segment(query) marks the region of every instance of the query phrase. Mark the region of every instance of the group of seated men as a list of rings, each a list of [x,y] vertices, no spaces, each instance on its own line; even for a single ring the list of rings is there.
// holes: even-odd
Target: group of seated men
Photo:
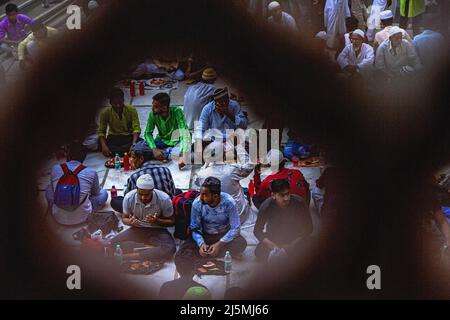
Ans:
[[[379,15],[383,29],[376,33],[372,43],[368,44],[367,35],[363,30],[352,27],[352,17],[347,19],[347,34],[345,34],[345,46],[336,59],[344,75],[350,78],[356,77],[366,80],[380,82],[396,80],[405,80],[414,76],[419,76],[427,72],[435,71],[444,56],[445,48],[444,37],[436,29],[436,22],[430,19],[424,21],[424,31],[412,39],[405,30],[393,24],[393,14],[391,10],[384,10]]]
[[[100,112],[98,135],[102,153],[107,157],[111,157],[117,154],[121,155],[137,150],[142,151],[146,161],[151,160],[162,160],[177,159],[181,169],[189,162],[188,156],[191,152],[191,135],[186,119],[185,112],[178,106],[170,104],[170,96],[166,93],[162,92],[153,96],[152,111],[149,115],[144,135],[144,139],[140,138],[141,128],[137,112],[135,108],[124,103],[124,92],[119,88],[114,88],[109,97],[111,106],[104,109]],[[230,99],[227,88],[214,88],[211,83],[217,77],[213,68],[207,68],[203,73],[203,81],[189,88],[186,95],[190,99],[186,99],[185,110],[189,110],[190,122],[196,123],[195,132],[195,145],[199,145],[201,149],[206,141],[212,142],[217,136],[217,130],[222,134],[222,138],[226,139],[228,129],[247,129],[248,119],[246,113],[242,111],[238,102]],[[153,133],[156,127],[158,133],[154,139]],[[213,132],[213,137],[207,134]],[[208,90],[202,90],[206,86]],[[198,118],[193,117],[194,113]]]
[[[249,199],[244,196],[243,188],[239,184],[239,180],[252,172],[255,166],[247,162],[241,163],[229,163],[217,161],[222,174],[221,179],[211,176],[204,178],[200,177],[201,184],[197,187],[200,193],[192,205],[190,225],[191,237],[182,243],[176,255],[191,259],[222,256],[229,250],[233,257],[240,257],[247,246],[247,242],[240,234],[242,208],[250,205]],[[129,241],[152,246],[137,253],[127,253],[124,257],[128,259],[144,258],[149,259],[170,260],[176,251],[175,240],[167,229],[175,224],[175,218],[172,197],[182,191],[176,190],[170,169],[153,163],[146,163],[129,177],[128,184],[123,197],[116,197],[111,200],[111,205],[114,210],[122,214],[122,222],[131,227],[120,233],[112,241],[113,245]],[[312,230],[312,225],[306,193],[299,195],[291,194],[292,184],[304,183],[304,189],[309,187],[301,175],[302,181],[290,181],[286,179],[276,179],[267,184],[266,180],[257,184],[255,197],[260,208],[254,231],[255,235],[260,242],[255,252],[258,260],[265,261],[273,250],[282,250],[288,255],[306,241]],[[58,223],[65,225],[76,225],[85,222],[91,213],[103,207],[108,198],[107,191],[100,189],[98,175],[94,170],[87,168],[82,164],[87,154],[86,149],[77,141],[67,147],[67,163],[52,167],[51,182],[47,189],[46,196],[53,216]],[[68,211],[57,206],[53,200],[59,179],[67,169],[77,174],[80,184],[80,206],[74,211]],[[131,159],[134,167],[143,163],[143,155],[139,152],[133,152]],[[259,164],[254,177],[261,175]],[[281,168],[281,170],[289,170],[299,172],[298,170]],[[230,190],[236,194],[224,192]],[[233,178],[235,182],[228,183]]]
[[[35,21],[27,15],[19,13],[19,10],[16,4],[10,3],[5,6],[6,17],[0,21],[0,52],[5,52],[14,56],[15,59],[19,61],[20,68],[25,69],[32,65],[37,57],[42,48],[46,46],[49,40],[58,34],[58,31],[54,28],[45,25],[39,21]]]
[[[200,195],[192,204],[190,227],[191,237],[183,243],[176,254],[193,258],[223,256],[225,251],[230,251],[234,257],[239,257],[247,246],[247,242],[240,234],[240,225],[249,214],[252,201],[240,182],[255,171],[256,192],[253,200],[264,213],[258,221],[255,235],[262,242],[257,251],[257,257],[266,261],[271,250],[294,247],[299,240],[308,236],[312,230],[306,193],[291,196],[290,182],[283,180],[272,183],[261,183],[259,177],[261,168],[250,162],[248,153],[243,145],[235,145],[227,140],[228,130],[247,129],[249,119],[237,101],[231,99],[227,88],[217,88],[213,85],[218,75],[213,68],[205,68],[199,82],[189,87],[185,95],[184,110],[179,106],[171,105],[170,96],[163,92],[154,95],[143,138],[137,110],[132,106],[125,103],[123,90],[117,87],[112,89],[109,96],[110,105],[101,110],[99,117],[98,137],[99,149],[106,158],[128,153],[133,172],[128,179],[124,195],[112,198],[110,204],[115,211],[121,213],[123,223],[131,227],[115,237],[113,243],[128,241],[153,245],[148,249],[135,253],[126,254],[125,258],[134,258],[138,255],[150,259],[170,259],[176,251],[175,240],[167,229],[175,224],[175,219],[172,198],[181,192],[175,186],[170,169],[157,163],[176,159],[181,170],[188,162],[190,153],[199,153],[204,164],[195,176],[192,188],[198,190]],[[108,198],[106,191],[100,189],[97,172],[82,165],[87,153],[86,148],[79,142],[68,145],[66,169],[60,165],[54,166],[46,195],[55,220],[60,224],[73,225],[85,222],[91,213],[103,207]],[[80,206],[74,211],[68,211],[55,205],[54,196],[58,181],[67,169],[76,173],[80,182]],[[223,159],[218,159],[214,153],[203,152],[206,145],[211,149],[223,147]],[[283,219],[273,219],[273,213],[287,211]],[[234,155],[233,160],[229,162],[226,156],[231,150]],[[302,175],[300,182],[306,189],[310,189]],[[297,204],[303,201],[303,205],[297,208]],[[156,127],[158,135],[153,135]],[[185,119],[189,116],[189,125]]]
[[[414,39],[401,27],[394,26],[394,16],[392,10],[385,10],[389,6],[386,1],[381,4],[373,5],[371,13],[372,17],[368,20],[367,32],[364,28],[365,24],[359,16],[354,16],[358,10],[353,7],[351,12],[346,1],[333,2],[328,0],[324,10],[325,20],[325,30],[316,34],[315,39],[304,39],[317,46],[318,54],[330,57],[333,63],[336,62],[342,73],[345,77],[362,79],[369,82],[374,81],[378,83],[398,79],[405,79],[435,70],[445,56],[446,44],[443,36],[437,31],[439,21],[434,17],[423,17],[420,21],[424,31],[419,35],[417,21],[413,22]],[[306,32],[299,30],[295,19],[288,13],[282,10],[282,4],[272,0],[267,6],[268,18],[268,23],[282,33],[290,33],[292,37],[301,39],[298,35],[304,36]],[[382,29],[375,34],[375,23],[368,23],[374,18],[380,21]],[[400,26],[407,26],[402,16]]]

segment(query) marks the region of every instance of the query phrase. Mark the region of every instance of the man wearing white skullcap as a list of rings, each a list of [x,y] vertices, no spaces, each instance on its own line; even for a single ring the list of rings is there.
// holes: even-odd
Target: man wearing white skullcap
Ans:
[[[412,67],[414,71],[418,71],[422,69],[422,65],[413,45],[403,38],[402,29],[396,26],[394,26],[389,29],[389,38],[383,41],[376,51],[375,68],[378,78],[395,78],[401,76],[400,71],[406,66]]]
[[[364,43],[364,33],[361,29],[357,29],[350,33],[351,44],[346,46],[340,54],[337,60],[338,63],[341,68],[347,75],[352,76],[358,74],[368,78],[371,74],[372,67],[374,60],[374,55],[373,48],[369,45]]]
[[[372,42],[374,38],[375,33],[375,29],[379,28],[380,24],[380,13],[387,8],[387,0],[374,0],[372,4],[371,9],[369,16],[367,20],[367,37],[370,43],[371,42]]]
[[[389,31],[393,26],[393,14],[391,10],[385,10],[380,13],[380,18],[382,26],[383,24],[384,29],[380,31],[375,34],[374,43],[374,49],[376,50],[377,47],[385,40],[389,38]],[[403,38],[407,40],[408,40],[411,44],[412,40],[408,33],[403,29],[401,29],[402,31]]]
[[[127,193],[123,199],[122,220],[124,224],[130,226],[130,228],[113,239],[113,244],[119,244],[126,241],[137,242],[141,248],[145,244],[149,244],[153,247],[131,254],[125,255],[124,258],[146,258],[158,260],[167,260],[171,258],[176,250],[175,243],[171,235],[166,228],[174,225],[175,219],[171,200],[169,195],[161,191],[154,188],[154,182],[151,174],[144,174],[138,178],[136,184],[137,188]]]
[[[269,15],[268,20],[269,24],[282,28],[286,30],[294,31],[294,32],[298,31],[295,19],[290,15],[282,10],[281,6],[277,1],[273,1],[269,3],[268,8],[268,13]]]

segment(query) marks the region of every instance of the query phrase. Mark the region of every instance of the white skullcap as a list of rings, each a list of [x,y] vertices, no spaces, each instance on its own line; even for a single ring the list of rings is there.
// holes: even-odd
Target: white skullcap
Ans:
[[[396,34],[401,33],[402,33],[402,29],[397,26],[394,26],[390,28],[388,32],[389,33],[389,37],[390,37]]]
[[[327,39],[327,35],[326,31],[322,31],[318,32],[315,36],[315,38],[318,38],[326,41]]]
[[[268,7],[268,11],[272,11],[281,7],[281,6],[277,1],[273,1],[269,3]]]
[[[364,38],[364,32],[362,30],[358,29],[357,29],[353,31],[352,30],[352,35],[357,35],[361,37],[363,40]]]
[[[99,6],[97,2],[98,1],[92,0],[88,2],[88,9],[92,11],[93,10],[97,9]]]
[[[381,20],[386,20],[394,17],[393,16],[393,15],[391,10],[387,10],[380,12],[380,16],[379,14]]]
[[[154,188],[154,182],[152,176],[149,174],[143,174],[145,175],[141,175],[137,180],[136,184],[137,188],[145,190],[153,190]]]

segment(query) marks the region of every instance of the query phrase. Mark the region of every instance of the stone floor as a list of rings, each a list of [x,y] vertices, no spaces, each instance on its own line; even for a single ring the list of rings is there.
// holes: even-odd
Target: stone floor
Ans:
[[[257,268],[262,268],[255,261],[253,252],[257,242],[253,234],[253,228],[256,217],[255,209],[243,224],[241,232],[248,242],[248,246],[244,253],[242,260],[233,261],[233,273],[228,276],[203,276],[200,280],[197,276],[193,279],[208,287],[212,294],[213,299],[222,299],[226,288],[237,286],[245,286],[251,273]],[[123,188],[132,172],[105,168],[104,163],[106,159],[100,152],[90,152],[84,164],[98,172],[100,182],[102,187],[109,191],[113,185],[118,189],[119,196],[123,193]],[[174,264],[170,262],[165,265],[163,269],[151,275],[127,275],[131,281],[143,286],[151,293],[156,294],[163,283],[174,279],[177,275]],[[323,170],[321,166],[311,168],[298,168],[305,176],[310,185],[314,201],[311,202],[311,210],[314,227],[314,234],[318,233],[320,229],[319,217],[316,207],[321,204],[322,193],[315,185],[315,181]],[[182,190],[188,190],[192,183],[192,178],[199,169],[199,166],[189,165],[179,171],[177,164],[173,162],[161,164],[170,168],[176,187]],[[143,132],[151,107],[151,96],[164,90],[148,90],[145,96],[130,98],[128,90],[124,90],[126,95],[126,102],[135,106],[138,112]],[[52,230],[62,239],[62,243],[67,246],[79,246],[79,242],[72,239],[72,234],[81,227],[74,228],[57,225],[50,216],[47,216],[48,223]],[[45,196],[44,191],[49,182],[51,166],[61,162],[54,158],[50,158],[40,170],[37,185],[40,192],[39,200],[45,203]],[[187,86],[184,82],[179,82],[176,87],[167,91],[171,96],[172,104],[183,104],[183,99]],[[243,104],[243,109],[249,112],[251,121],[249,126],[253,128],[261,128],[262,120],[255,118],[249,107]],[[253,174],[241,181],[242,186],[247,187]],[[262,171],[262,179],[270,174],[270,168]],[[112,210],[109,204],[109,198],[103,210]],[[218,85],[227,85],[222,80]],[[286,141],[285,133],[283,140]],[[292,167],[292,163],[287,165]]]

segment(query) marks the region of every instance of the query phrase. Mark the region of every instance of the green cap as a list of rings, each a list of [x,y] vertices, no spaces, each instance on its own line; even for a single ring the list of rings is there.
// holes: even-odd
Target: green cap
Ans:
[[[189,288],[184,295],[182,299],[185,300],[209,300],[211,299],[211,295],[208,289],[199,286],[196,286]]]

